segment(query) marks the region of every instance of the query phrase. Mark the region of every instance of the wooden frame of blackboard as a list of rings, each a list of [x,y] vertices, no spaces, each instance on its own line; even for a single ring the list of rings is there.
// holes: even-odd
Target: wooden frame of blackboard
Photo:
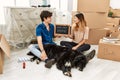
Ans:
[[[54,33],[55,37],[60,36],[58,37],[63,36],[69,36],[70,34],[70,28],[71,30],[70,25],[62,24],[56,24],[54,28]],[[64,29],[61,30],[65,30],[66,27],[68,29],[67,32],[68,33],[58,33],[59,31],[58,32],[56,31],[58,26],[60,27],[58,28],[62,28],[63,26]]]

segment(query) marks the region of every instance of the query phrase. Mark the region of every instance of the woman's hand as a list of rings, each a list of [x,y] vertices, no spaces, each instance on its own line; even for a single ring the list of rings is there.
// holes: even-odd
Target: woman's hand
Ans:
[[[73,49],[71,50],[75,50],[79,47],[75,46],[71,48]]]

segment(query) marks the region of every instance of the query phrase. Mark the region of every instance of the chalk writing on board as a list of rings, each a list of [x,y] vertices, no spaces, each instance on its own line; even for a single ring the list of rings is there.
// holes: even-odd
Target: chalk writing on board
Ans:
[[[56,26],[56,33],[59,34],[68,34],[69,33],[68,29],[69,31],[69,27],[67,26]]]

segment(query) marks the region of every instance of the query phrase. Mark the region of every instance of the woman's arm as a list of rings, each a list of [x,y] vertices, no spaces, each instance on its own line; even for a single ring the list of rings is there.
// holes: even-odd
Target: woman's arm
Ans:
[[[88,39],[89,33],[89,28],[87,27],[86,26],[84,36],[82,40],[78,43],[79,44],[74,47],[71,49],[75,50],[80,46],[85,43]]]
[[[88,39],[84,39],[78,43],[79,44],[75,46],[71,49],[75,50],[80,46],[86,42],[87,40]]]

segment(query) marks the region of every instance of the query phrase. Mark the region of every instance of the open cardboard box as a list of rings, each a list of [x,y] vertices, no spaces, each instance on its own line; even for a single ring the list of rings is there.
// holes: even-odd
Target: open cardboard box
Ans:
[[[111,42],[104,42],[103,39],[102,39],[99,41],[98,55],[97,56],[98,58],[107,59],[107,60],[120,61],[120,41],[116,41],[115,43],[111,43]],[[116,37],[120,39],[120,37],[119,37],[120,33],[118,32],[117,33],[114,33],[114,35],[112,37]],[[114,36],[114,35],[116,35]],[[117,34],[118,33],[118,34]]]
[[[120,61],[120,42],[115,43],[111,43],[103,42],[101,39],[99,43],[98,53],[97,57],[99,58],[111,60]]]
[[[4,36],[1,34],[0,35],[0,74],[4,73],[3,72],[4,58],[4,54],[6,54],[6,56],[10,58],[10,47]]]

